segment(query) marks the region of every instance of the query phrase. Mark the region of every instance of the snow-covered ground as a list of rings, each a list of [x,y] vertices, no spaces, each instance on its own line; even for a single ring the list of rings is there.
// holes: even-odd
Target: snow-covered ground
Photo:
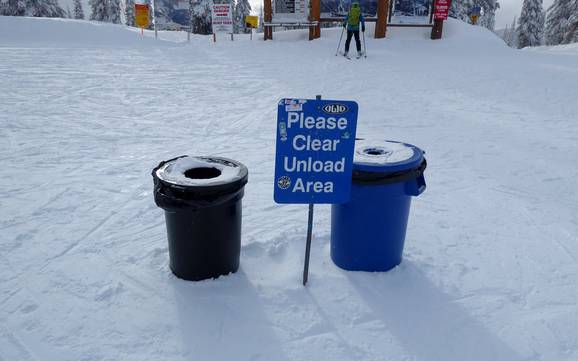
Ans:
[[[578,360],[578,170],[576,166],[578,145],[578,52],[515,51],[484,29],[449,20],[444,27],[445,39],[431,42],[427,29],[390,29],[386,41],[367,37],[368,59],[348,61],[334,55],[340,29],[322,31],[322,38],[309,43],[303,30],[275,34],[273,42],[221,39],[214,45],[208,37],[195,36],[188,45],[184,33],[163,34],[158,41],[120,27],[86,22],[0,17],[0,359],[4,361],[29,360],[284,360],[549,361]],[[306,229],[307,206],[275,205],[272,198],[276,104],[281,97],[313,97],[318,93],[327,98],[356,100],[360,105],[358,135],[409,142],[426,150],[428,190],[413,202],[403,264],[386,274],[349,273],[335,267],[329,257],[329,206],[316,206],[310,282],[306,289],[300,285]],[[195,283],[182,281],[170,274],[163,212],[153,204],[151,171],[159,162],[182,154],[227,156],[247,164],[250,174],[244,200],[242,266],[236,275]]]

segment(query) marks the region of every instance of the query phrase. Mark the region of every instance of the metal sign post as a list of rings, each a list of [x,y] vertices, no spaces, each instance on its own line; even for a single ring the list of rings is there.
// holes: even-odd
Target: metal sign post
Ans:
[[[310,252],[312,236],[314,205],[309,203],[308,221],[307,238],[306,243],[305,258],[304,262],[303,279],[302,283],[305,287],[308,280],[309,263],[310,257]]]
[[[274,200],[279,204],[309,204],[307,237],[303,278],[303,286],[308,282],[308,275],[313,224],[314,204],[327,204],[344,203],[349,200],[358,108],[358,104],[352,101],[332,100],[321,100],[321,96],[317,96],[315,100],[309,99],[282,99],[278,105]]]
[[[156,5],[155,0],[152,0],[151,5],[152,3],[152,12],[153,24],[155,35],[155,39],[159,38],[158,37],[157,27],[156,18]]]

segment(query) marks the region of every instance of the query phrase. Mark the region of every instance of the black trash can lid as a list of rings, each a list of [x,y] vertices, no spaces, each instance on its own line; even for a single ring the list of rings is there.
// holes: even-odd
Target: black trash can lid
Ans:
[[[401,172],[417,168],[424,160],[423,151],[419,148],[410,144],[400,142],[385,140],[375,140],[357,139],[355,145],[353,169],[355,171],[379,173],[394,173]]]
[[[224,157],[204,156],[186,156],[186,155],[163,162],[153,171],[153,175],[166,186],[180,190],[197,192],[233,190],[239,189],[247,183],[248,173],[247,167],[236,161]]]

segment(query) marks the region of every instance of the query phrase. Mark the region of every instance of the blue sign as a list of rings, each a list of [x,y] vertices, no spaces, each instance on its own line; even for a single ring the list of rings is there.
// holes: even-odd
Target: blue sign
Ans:
[[[349,200],[352,177],[352,167],[357,123],[358,105],[352,101],[296,99],[282,99],[278,105],[274,201],[278,203],[308,204],[329,203],[344,203]]]
[[[474,6],[472,7],[471,7],[469,15],[471,16],[473,15],[480,16],[481,14],[481,7],[479,6]]]

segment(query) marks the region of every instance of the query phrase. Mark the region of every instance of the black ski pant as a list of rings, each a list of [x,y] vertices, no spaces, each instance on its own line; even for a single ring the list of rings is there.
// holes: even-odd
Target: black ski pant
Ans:
[[[356,47],[358,52],[362,51],[361,50],[361,45],[359,33],[359,30],[347,30],[347,38],[345,44],[345,52],[347,53],[349,50],[351,39],[353,35],[355,37]]]

